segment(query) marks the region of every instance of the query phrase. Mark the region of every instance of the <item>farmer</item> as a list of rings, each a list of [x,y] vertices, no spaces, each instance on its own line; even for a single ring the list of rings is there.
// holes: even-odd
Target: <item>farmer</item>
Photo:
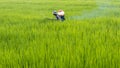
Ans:
[[[63,10],[59,10],[58,13],[59,18],[60,16],[61,21],[64,21],[65,19],[64,13],[65,14]]]
[[[62,10],[57,11],[59,12],[53,11],[53,15],[57,18],[55,19],[63,21],[65,20],[64,11]]]

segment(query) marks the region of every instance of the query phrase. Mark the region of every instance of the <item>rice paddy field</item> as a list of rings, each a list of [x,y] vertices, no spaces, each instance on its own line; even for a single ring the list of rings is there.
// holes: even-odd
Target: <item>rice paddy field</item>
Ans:
[[[53,0],[0,0],[0,68],[120,68],[120,1],[118,0]],[[60,21],[55,20],[55,18],[52,14],[52,11],[56,10],[60,10],[58,9],[62,9],[66,12],[65,13],[66,20],[62,22]]]

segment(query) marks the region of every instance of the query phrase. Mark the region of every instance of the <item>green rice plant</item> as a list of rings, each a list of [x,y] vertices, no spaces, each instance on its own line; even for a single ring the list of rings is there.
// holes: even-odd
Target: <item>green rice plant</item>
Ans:
[[[100,1],[94,0],[77,0],[73,1],[67,0],[54,1],[50,0],[45,0],[43,1],[39,0],[34,1],[34,0],[27,1],[23,0],[19,1],[15,0],[1,0],[0,3],[0,68],[120,68],[120,19],[119,21],[120,16],[119,1],[115,1],[111,0],[109,2],[105,0]],[[62,22],[61,21],[53,20],[55,19],[51,12],[54,10],[58,10],[62,8],[65,12],[66,20]],[[105,9],[101,9],[98,7],[101,7]],[[105,5],[100,5],[103,4]]]

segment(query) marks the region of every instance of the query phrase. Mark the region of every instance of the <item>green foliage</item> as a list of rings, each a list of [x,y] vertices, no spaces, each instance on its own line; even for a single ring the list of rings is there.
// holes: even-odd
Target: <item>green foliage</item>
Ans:
[[[109,11],[107,15],[91,18],[77,19],[73,19],[70,17],[74,16],[79,15],[84,15],[83,12],[86,11],[88,12],[97,9],[98,6],[95,1],[91,0],[87,1],[72,1],[68,0],[64,1],[46,1],[48,0],[42,1],[20,1],[18,2],[14,0],[10,1],[6,0],[8,1],[0,2],[0,68],[120,68],[120,19],[120,13],[119,2],[114,2],[110,3],[112,4],[114,8],[110,8],[110,6],[103,6],[107,8],[107,9],[103,11]],[[51,14],[53,10],[57,10],[61,9],[65,10],[66,16],[66,21],[63,22],[54,20],[54,16]]]

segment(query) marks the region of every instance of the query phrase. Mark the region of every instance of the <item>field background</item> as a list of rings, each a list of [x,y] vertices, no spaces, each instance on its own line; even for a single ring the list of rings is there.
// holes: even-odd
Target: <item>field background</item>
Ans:
[[[75,1],[67,0],[53,0],[55,1],[49,0],[0,0],[0,68],[120,68],[120,1],[118,0],[100,0],[102,1],[96,0],[73,0]],[[54,20],[55,18],[52,14],[53,9],[54,10],[60,10],[58,9],[62,9],[65,11],[66,21],[63,22]]]

